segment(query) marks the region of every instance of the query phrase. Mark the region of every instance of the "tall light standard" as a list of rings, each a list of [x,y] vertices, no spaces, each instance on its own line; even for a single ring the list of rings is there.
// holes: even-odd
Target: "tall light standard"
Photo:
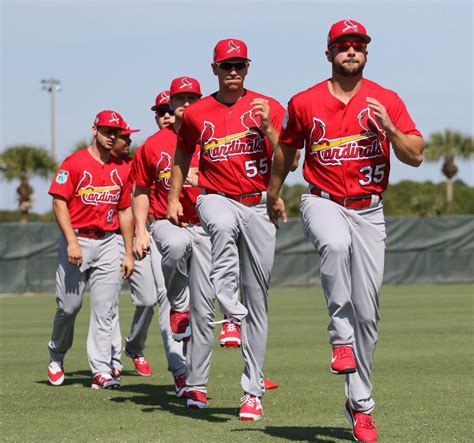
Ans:
[[[43,86],[42,89],[48,91],[51,95],[51,152],[52,156],[56,161],[56,151],[55,128],[55,92],[61,90],[61,83],[59,80],[52,78],[40,80]]]

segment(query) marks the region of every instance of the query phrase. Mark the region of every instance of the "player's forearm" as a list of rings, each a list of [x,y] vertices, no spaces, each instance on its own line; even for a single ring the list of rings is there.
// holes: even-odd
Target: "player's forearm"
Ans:
[[[284,181],[295,161],[297,150],[278,144],[275,147],[272,164],[272,169],[268,189],[268,194],[270,198],[277,198],[278,196]]]
[[[77,242],[77,237],[72,226],[68,207],[67,202],[61,199],[55,198],[53,200],[53,211],[57,222],[59,227],[62,232],[68,243]]]
[[[133,215],[135,222],[135,231],[137,235],[143,234],[146,230],[146,226],[148,217],[149,205],[149,190],[150,189],[136,185],[132,201]]]
[[[185,153],[177,146],[175,153],[173,165],[171,173],[171,179],[170,190],[168,196],[168,202],[174,202],[179,201],[179,197],[186,177],[187,177],[191,160],[192,158],[192,154]]]
[[[265,130],[265,134],[271,144],[273,151],[275,151],[275,149],[278,144],[279,134],[278,132],[271,123],[270,123],[268,127]]]
[[[411,166],[417,167],[423,162],[423,153],[425,144],[422,137],[412,134],[404,134],[395,127],[386,133],[387,134],[394,150],[396,157],[402,162]]]
[[[129,208],[119,210],[118,213],[120,228],[124,241],[125,255],[132,255],[133,242],[134,230],[134,218],[131,207],[127,207]]]

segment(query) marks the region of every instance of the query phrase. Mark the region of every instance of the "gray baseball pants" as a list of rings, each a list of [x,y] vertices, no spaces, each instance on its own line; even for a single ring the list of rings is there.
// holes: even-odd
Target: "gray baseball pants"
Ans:
[[[119,252],[116,233],[107,233],[103,238],[97,239],[78,237],[78,241],[81,248],[83,259],[81,267],[70,264],[67,257],[67,242],[63,235],[59,239],[59,262],[56,274],[56,298],[57,308],[53,323],[52,337],[48,344],[51,361],[63,361],[66,353],[72,346],[73,340],[75,318],[81,308],[87,281],[89,282],[90,290],[91,313],[87,343],[87,351],[89,363],[93,376],[98,374],[111,372],[111,364],[112,334],[114,311],[119,295],[121,284]]]
[[[372,208],[359,210],[347,209],[332,201],[309,194],[303,194],[301,202],[301,208],[303,229],[307,237],[321,256],[321,282],[326,299],[330,318],[328,328],[331,346],[352,345],[357,363],[357,372],[345,375],[345,391],[352,408],[362,412],[371,412],[375,405],[372,395],[371,373],[374,352],[377,340],[377,323],[379,319],[379,301],[384,269],[385,241],[385,225],[382,205]]]
[[[169,321],[170,308],[166,293],[163,274],[161,268],[161,257],[154,242],[150,242],[151,253],[142,260],[135,260],[135,271],[129,279],[131,290],[132,303],[136,306],[129,336],[125,340],[125,349],[131,355],[143,355],[148,332],[154,313],[154,306],[158,301],[159,311],[159,323],[165,352],[168,362],[168,369],[175,376],[183,374],[185,370],[185,358],[183,352],[183,344],[173,340],[170,330]],[[121,359],[121,338],[117,305],[117,310],[114,319],[113,348],[112,353],[112,366],[121,370],[123,366]],[[123,237],[118,235],[121,258],[124,253]]]
[[[274,256],[276,228],[270,221],[267,215],[265,202],[255,205],[247,206],[218,194],[200,194],[198,198],[196,208],[204,228],[210,236],[212,261],[210,276],[216,297],[224,314],[241,322],[241,347],[245,365],[240,383],[244,391],[259,397],[265,393],[263,370],[268,331],[268,292]],[[239,302],[239,288],[241,297]]]
[[[163,220],[156,220],[151,226],[152,235],[158,250],[162,257],[161,264],[168,299],[172,310],[180,312],[185,312],[189,307],[189,258],[192,254],[193,238],[193,230],[176,226],[164,218]]]
[[[210,239],[201,226],[197,225],[190,225],[185,228],[178,227],[165,220],[158,220],[152,226],[153,236],[159,248],[167,253],[167,259],[163,258],[162,263],[168,263],[175,262],[181,271],[175,273],[174,278],[178,280],[177,284],[171,278],[171,287],[179,288],[179,294],[189,294],[188,304],[184,308],[190,307],[191,340],[186,344],[186,382],[189,389],[205,391],[209,376],[213,337],[213,329],[208,323],[214,319],[214,293],[209,277],[211,262],[211,252]]]

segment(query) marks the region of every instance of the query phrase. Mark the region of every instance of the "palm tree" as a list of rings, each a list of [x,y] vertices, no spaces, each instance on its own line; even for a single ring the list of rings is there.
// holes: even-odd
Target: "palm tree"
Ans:
[[[29,210],[33,207],[32,196],[34,191],[29,182],[33,176],[38,176],[42,178],[46,178],[56,171],[57,166],[54,159],[46,149],[27,145],[17,145],[6,148],[0,155],[1,175],[7,181],[19,180],[20,184],[17,190],[20,214],[20,223],[26,223],[29,219]]]
[[[467,136],[458,131],[446,129],[443,133],[433,133],[425,149],[425,157],[427,161],[436,161],[444,157],[444,162],[442,168],[442,173],[447,177],[446,198],[448,205],[453,201],[453,177],[457,174],[458,169],[454,161],[455,157],[467,159],[474,154],[472,136]]]

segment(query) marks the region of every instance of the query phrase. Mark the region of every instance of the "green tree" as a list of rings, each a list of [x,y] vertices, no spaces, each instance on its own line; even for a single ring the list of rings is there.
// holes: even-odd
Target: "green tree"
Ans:
[[[1,174],[3,179],[9,182],[19,180],[20,184],[17,190],[20,215],[20,222],[25,223],[29,221],[29,211],[33,207],[32,196],[34,191],[29,182],[34,175],[43,178],[48,178],[56,170],[57,166],[55,161],[46,149],[27,145],[17,145],[15,146],[7,147],[0,155]]]
[[[443,133],[439,132],[431,134],[428,144],[425,149],[425,159],[428,161],[437,161],[440,159],[445,159],[441,170],[447,179],[446,186],[446,200],[449,206],[453,200],[453,177],[457,174],[458,169],[454,161],[456,157],[466,159],[474,154],[472,136],[467,136],[458,131],[447,129]]]

